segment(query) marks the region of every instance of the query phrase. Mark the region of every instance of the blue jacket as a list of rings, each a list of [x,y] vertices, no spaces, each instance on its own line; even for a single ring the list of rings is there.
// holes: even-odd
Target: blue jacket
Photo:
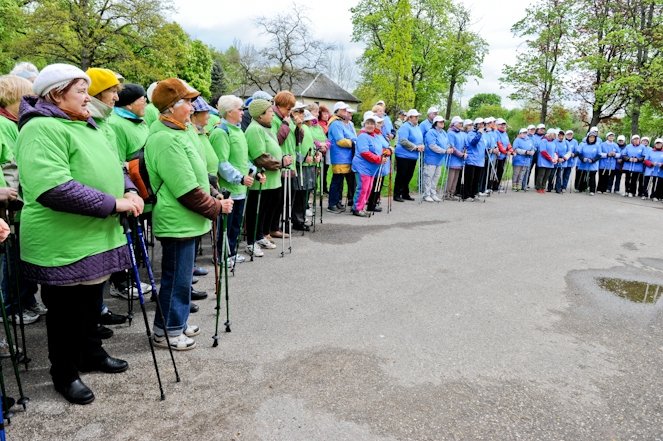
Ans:
[[[495,162],[497,155],[493,153],[489,153],[496,147],[497,140],[496,131],[490,130],[484,133],[482,137],[482,142],[486,151],[488,152],[489,157],[489,161]]]
[[[395,152],[397,157],[409,159],[418,159],[419,155],[419,152],[415,150],[412,151],[407,149],[401,145],[401,140],[406,140],[415,145],[420,145],[424,144],[423,140],[423,136],[420,129],[416,126],[412,125],[408,120],[401,127],[398,131],[398,143]]]
[[[356,136],[352,129],[340,119],[335,119],[329,126],[327,135],[331,143],[330,148],[330,157],[332,165],[339,164],[351,164],[353,160],[353,147],[342,147],[337,144],[343,140],[350,140],[353,144],[356,140]]]
[[[570,147],[566,139],[560,140],[556,137],[555,142],[556,147],[555,152],[558,158],[564,158],[564,162],[559,162],[556,165],[557,168],[564,168],[566,165],[566,160],[571,157],[570,151]]]
[[[356,145],[355,154],[352,160],[352,170],[362,175],[374,176],[377,172],[380,166],[382,153],[382,147],[380,141],[377,140],[375,135],[366,133],[362,131],[357,138]]]
[[[663,177],[663,166],[652,165],[658,163],[663,163],[663,150],[656,150],[652,149],[651,152],[648,152],[644,160],[653,163],[650,167],[645,164],[645,176]],[[663,181],[659,184],[663,186]],[[657,181],[655,185],[659,185]]]
[[[618,160],[617,159],[616,170],[622,170],[623,166],[623,160],[624,152],[627,146],[626,144],[625,144],[621,146],[617,143],[617,147],[620,154],[620,158]]]
[[[578,161],[577,156],[576,158],[578,147],[579,145],[577,140],[575,139],[566,139],[566,140],[569,150],[573,155],[571,158],[564,163],[564,168],[571,167],[571,168],[576,166]]]
[[[444,162],[447,155],[444,153],[448,147],[448,142],[447,133],[443,130],[431,129],[426,133],[425,140],[424,163],[427,165],[431,165],[440,166]],[[432,144],[443,151],[442,153],[434,151],[431,148]]]
[[[499,141],[502,145],[502,149],[508,150],[512,147],[508,136],[507,132],[501,132],[498,130],[496,130],[493,132],[496,139],[496,145]],[[504,159],[506,158],[506,154],[502,153],[500,153],[498,157],[499,160]]]
[[[464,155],[466,133],[462,131],[457,131],[453,128],[450,128],[447,133],[448,141],[449,145],[453,147],[454,151],[450,156],[448,160],[448,167],[451,168],[458,169],[463,167],[464,163],[463,155]]]
[[[601,144],[597,140],[594,144],[588,144],[585,140],[579,145],[577,150],[578,162],[578,170],[585,171],[598,171],[599,162],[598,162],[601,156]]]
[[[513,145],[516,155],[513,159],[513,166],[523,166],[527,167],[531,165],[531,161],[533,156],[527,155],[526,152],[535,152],[536,150],[533,143],[531,138],[527,137],[523,138],[517,137],[514,141]]]
[[[380,149],[385,149],[390,148],[390,144],[386,137],[382,134],[380,135],[375,135],[375,139],[377,144],[382,148]],[[386,162],[382,165],[382,169],[381,174],[383,176],[389,175],[391,170],[391,157],[387,157]]]
[[[617,159],[621,158],[621,153],[620,149],[616,143],[608,141],[604,141],[601,145],[601,158],[599,162],[599,169],[604,170],[615,170],[617,163]],[[607,155],[612,152],[615,153],[615,156],[609,156]]]
[[[425,137],[427,132],[432,129],[432,122],[428,119],[426,119],[418,125],[422,133],[422,137],[423,136],[425,140]]]
[[[623,161],[622,170],[632,172],[643,172],[644,168],[642,162],[644,158],[645,150],[642,145],[634,146],[630,143],[622,152],[622,157]],[[638,159],[638,162],[630,162],[629,159],[634,158]]]
[[[381,130],[382,133],[385,138],[389,135],[395,135],[394,127],[392,122],[389,116],[385,114],[383,117],[383,124]]]
[[[465,142],[465,146],[467,154],[466,164],[479,167],[483,167],[485,164],[485,150],[484,145],[480,142],[482,137],[482,133],[474,130],[466,133]]]
[[[539,154],[537,160],[537,166],[543,168],[555,168],[551,159],[555,157],[556,151],[556,144],[555,139],[549,141],[546,137],[542,137],[539,142],[537,148]],[[546,158],[547,155],[549,158]],[[544,152],[548,154],[544,154]]]

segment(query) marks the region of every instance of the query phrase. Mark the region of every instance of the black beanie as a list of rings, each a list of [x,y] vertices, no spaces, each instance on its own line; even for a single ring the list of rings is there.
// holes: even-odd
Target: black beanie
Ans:
[[[118,94],[119,100],[114,104],[119,107],[123,107],[131,104],[138,99],[147,95],[143,87],[137,84],[132,84],[123,84],[122,90]]]

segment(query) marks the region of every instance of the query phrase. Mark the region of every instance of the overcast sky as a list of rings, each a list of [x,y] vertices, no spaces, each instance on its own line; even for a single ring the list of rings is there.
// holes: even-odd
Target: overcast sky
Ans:
[[[173,17],[193,38],[197,38],[221,50],[226,50],[237,38],[244,44],[252,44],[259,47],[265,43],[254,21],[256,17],[273,15],[279,11],[285,12],[294,5],[291,0],[242,0],[229,2],[216,0],[174,0],[177,9]],[[501,3],[487,0],[460,0],[473,12],[473,29],[490,43],[490,51],[482,66],[483,79],[473,79],[465,85],[462,97],[463,105],[474,94],[483,92],[498,93],[503,97],[503,106],[510,108],[517,105],[506,98],[510,90],[501,88],[498,80],[503,65],[513,63],[516,51],[520,42],[512,36],[510,29],[513,23],[521,18],[531,0],[511,0],[502,7],[495,7]],[[332,2],[320,2],[312,1],[304,2],[300,0],[300,4],[311,21],[315,37],[332,43],[344,45],[351,56],[356,57],[361,55],[363,48],[361,44],[351,42],[352,27],[350,8],[357,4],[359,0],[336,0]]]

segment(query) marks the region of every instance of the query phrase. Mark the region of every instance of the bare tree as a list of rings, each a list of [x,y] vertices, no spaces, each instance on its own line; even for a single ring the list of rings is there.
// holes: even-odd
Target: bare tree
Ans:
[[[330,51],[324,69],[324,73],[331,79],[343,88],[350,91],[357,84],[358,78],[357,60],[351,58],[344,45],[339,45]]]

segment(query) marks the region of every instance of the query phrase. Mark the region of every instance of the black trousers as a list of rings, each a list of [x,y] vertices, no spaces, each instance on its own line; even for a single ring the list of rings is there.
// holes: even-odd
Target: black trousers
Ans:
[[[409,184],[413,176],[417,163],[417,159],[411,159],[396,157],[396,174],[394,188],[394,197],[409,197]]]
[[[597,192],[604,192],[611,191],[613,187],[613,183],[615,179],[615,170],[600,169],[598,173],[598,179]]]
[[[663,199],[663,178],[655,176],[645,176],[643,181],[644,191],[644,195],[651,198],[655,198],[660,200]],[[651,184],[651,190],[649,187]]]
[[[625,192],[635,195],[638,195],[638,185],[642,179],[642,173],[639,172],[623,171],[623,173],[625,176]]]
[[[504,172],[505,166],[505,162],[506,158],[504,159],[499,159],[495,160],[496,164],[497,180],[492,179],[490,188],[494,191],[498,191]]]
[[[254,244],[254,240],[259,240],[263,238],[265,234],[269,234],[269,232],[278,230],[278,225],[282,207],[279,206],[280,196],[280,188],[260,191],[260,206],[258,211],[258,202],[259,190],[249,190],[247,197],[247,206],[245,216],[245,223],[247,235],[247,245]],[[276,222],[275,230],[272,228]],[[254,239],[254,231],[256,236]]]
[[[579,171],[578,181],[577,188],[579,192],[583,192],[589,189],[589,192],[594,193],[596,192],[596,177],[597,171]]]
[[[479,190],[480,181],[483,173],[482,174],[484,168],[482,167],[470,165],[466,165],[465,168],[464,180],[464,184],[462,187],[462,198],[465,199],[472,197],[478,194]]]
[[[49,357],[51,364],[50,373],[54,383],[69,383],[78,378],[79,368],[83,366],[92,366],[104,360],[108,355],[102,346],[102,342],[95,330],[100,319],[103,289],[104,283],[93,285],[80,285],[67,287],[47,285],[42,285],[41,290],[42,299],[48,310],[46,317],[46,326]]]

